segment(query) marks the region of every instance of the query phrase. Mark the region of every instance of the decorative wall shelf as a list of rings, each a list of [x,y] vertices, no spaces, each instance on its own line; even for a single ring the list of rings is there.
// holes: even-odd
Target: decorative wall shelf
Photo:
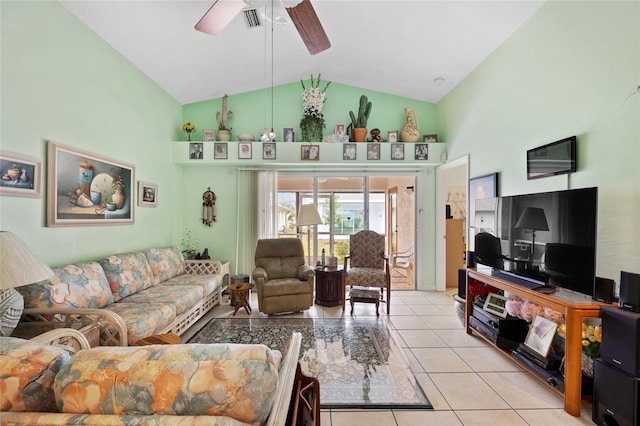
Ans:
[[[414,159],[415,143],[405,143],[405,160],[391,160],[391,142],[380,143],[380,160],[367,160],[367,143],[356,143],[357,160],[343,160],[343,143],[309,143],[320,146],[319,161],[301,160],[301,146],[308,143],[294,142],[295,143],[276,142],[276,159],[263,159],[262,142],[252,142],[252,159],[238,159],[238,141],[227,142],[227,159],[214,159],[214,142],[208,142],[190,141],[202,144],[203,159],[190,159],[189,142],[173,142],[173,163],[196,166],[202,165],[262,167],[266,168],[286,166],[306,166],[313,168],[331,166],[376,168],[433,167],[443,163],[442,158],[446,158],[447,143],[428,143],[428,160],[418,160]]]

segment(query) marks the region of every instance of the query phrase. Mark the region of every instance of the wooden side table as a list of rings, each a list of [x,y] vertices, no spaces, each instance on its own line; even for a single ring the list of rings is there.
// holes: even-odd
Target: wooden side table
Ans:
[[[315,289],[315,303],[319,305],[328,307],[342,305],[342,279],[343,267],[331,268],[323,267],[325,268],[315,270],[316,274]]]
[[[248,301],[248,297],[249,291],[254,287],[254,283],[248,283],[244,282],[246,283],[231,284],[229,288],[232,293],[236,296],[237,302],[234,311],[233,316],[235,316],[238,311],[241,307],[245,309],[246,313],[249,315],[252,310],[250,305]]]
[[[156,344],[165,345],[172,345],[181,343],[181,337],[175,334],[170,333],[164,334],[152,335],[145,338],[141,339],[130,345],[131,346],[135,346],[158,345]]]

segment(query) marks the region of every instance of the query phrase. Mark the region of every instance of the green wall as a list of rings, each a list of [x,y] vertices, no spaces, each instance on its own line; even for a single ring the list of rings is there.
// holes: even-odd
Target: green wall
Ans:
[[[640,83],[640,3],[617,1],[550,1],[438,105],[438,129],[448,143],[449,159],[470,153],[470,177],[500,171],[499,192],[504,195],[594,186],[599,186],[597,275],[618,280],[622,269],[640,272],[639,242],[640,238],[640,93],[628,98]],[[525,158],[527,149],[555,141],[571,135],[578,135],[578,172],[573,174],[527,181]]]
[[[182,169],[171,162],[171,144],[181,120],[181,106],[55,1],[1,1],[1,99],[2,103],[0,141],[2,150],[37,157],[42,161],[43,181],[41,198],[0,197],[0,229],[14,232],[51,265],[87,259],[122,251],[179,242],[182,232]],[[46,228],[46,143],[47,139],[136,165],[135,178],[159,184],[158,208],[135,208],[135,225]]]
[[[372,103],[372,108],[368,123],[368,129],[379,128],[382,136],[386,139],[388,130],[401,130],[405,123],[404,107],[409,107],[416,111],[419,127],[422,134],[430,134],[437,133],[436,113],[436,104],[419,101],[332,82],[326,91],[327,97],[323,110],[326,126],[324,136],[334,134],[336,124],[343,124],[347,126],[351,123],[349,110],[357,114],[360,96],[364,93]],[[232,127],[232,141],[240,134],[252,134],[258,142],[262,128],[272,128],[271,105],[271,88],[228,96],[228,109],[233,112],[233,116],[227,124]],[[277,140],[282,140],[282,129],[286,127],[295,127],[297,142],[300,136],[299,122],[302,117],[302,86],[300,82],[273,87],[273,127],[278,137]],[[192,140],[201,140],[201,129],[217,129],[216,112],[222,111],[222,98],[218,98],[186,105],[183,109],[183,119],[195,123],[199,130],[192,136]],[[179,130],[176,140],[186,140],[186,134]],[[320,87],[325,88],[326,81],[322,80]],[[305,86],[309,88],[309,80],[305,80]]]

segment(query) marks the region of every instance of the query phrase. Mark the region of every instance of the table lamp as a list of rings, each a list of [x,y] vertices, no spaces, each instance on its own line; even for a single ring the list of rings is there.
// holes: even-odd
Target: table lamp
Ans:
[[[535,207],[526,207],[516,223],[515,228],[525,229],[525,231],[530,230],[532,234],[532,241],[530,253],[530,262],[532,262],[534,252],[536,231],[549,231],[549,229],[544,209]]]
[[[53,276],[54,272],[27,247],[15,234],[5,231],[0,231],[0,260],[1,264],[0,273],[0,336],[9,336],[18,324],[24,307],[24,301],[22,295],[13,288],[44,280]]]
[[[306,204],[301,206],[297,219],[297,226],[307,226],[308,248],[307,254],[308,252],[309,261],[311,261],[310,242],[310,227],[314,225],[323,224],[323,222],[314,204]]]

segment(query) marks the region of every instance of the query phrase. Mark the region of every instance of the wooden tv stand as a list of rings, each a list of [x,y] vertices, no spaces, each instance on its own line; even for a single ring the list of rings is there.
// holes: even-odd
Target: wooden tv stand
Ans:
[[[561,289],[554,294],[545,294],[474,269],[470,267],[467,271],[468,283],[470,278],[476,280],[528,300],[553,309],[564,314],[566,319],[565,359],[564,372],[564,393],[552,386],[536,374],[532,373],[528,367],[512,357],[509,351],[500,349],[488,339],[469,326],[469,318],[473,307],[468,288],[466,294],[465,325],[467,334],[474,333],[498,349],[535,378],[564,399],[564,410],[574,416],[580,416],[582,376],[581,364],[582,342],[582,323],[585,318],[599,318],[601,307],[609,305],[596,302],[587,296]]]

